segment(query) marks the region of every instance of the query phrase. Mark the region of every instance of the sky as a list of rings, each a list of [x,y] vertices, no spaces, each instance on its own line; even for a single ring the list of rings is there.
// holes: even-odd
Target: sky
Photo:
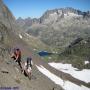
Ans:
[[[72,7],[76,9],[78,9],[82,11],[88,11],[89,10],[90,12],[90,0],[3,0],[6,5],[7,7],[8,5],[8,7],[17,19],[19,17],[25,18],[29,17],[34,18],[38,18],[42,16],[46,10],[50,10],[58,8]]]

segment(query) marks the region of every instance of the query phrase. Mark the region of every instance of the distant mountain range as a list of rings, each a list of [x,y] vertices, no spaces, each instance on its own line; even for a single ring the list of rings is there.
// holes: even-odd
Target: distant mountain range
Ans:
[[[83,12],[79,10],[73,9],[75,8],[68,7],[67,8],[63,8],[51,10],[47,10],[40,18],[33,18],[33,19],[29,17],[28,17],[24,19],[20,17],[17,19],[17,23],[21,24],[22,26],[25,25],[30,26],[34,24],[46,24],[50,23],[57,22],[61,19],[64,18],[71,18],[69,17],[74,18],[76,18],[77,19],[81,17],[84,18],[90,18],[90,11],[84,12]]]
[[[29,33],[29,34],[37,37],[45,43],[52,46],[57,47],[67,47],[71,42],[79,37],[81,37],[90,36],[87,34],[90,34],[90,11],[84,12],[69,7],[67,8],[63,8],[51,10],[47,10],[41,17],[37,19],[37,18],[32,19],[29,17],[25,19],[22,19],[21,17],[17,19],[17,23],[23,28],[25,32]]]

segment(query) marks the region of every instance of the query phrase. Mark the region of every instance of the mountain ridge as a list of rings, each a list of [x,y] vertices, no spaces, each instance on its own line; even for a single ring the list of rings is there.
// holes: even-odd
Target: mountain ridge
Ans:
[[[25,77],[22,73],[21,75],[21,71],[19,67],[16,62],[15,62],[10,58],[12,49],[16,47],[20,48],[22,52],[22,59],[23,57],[25,61],[26,59],[26,57],[30,55],[32,56],[31,51],[30,53],[30,48],[31,46],[26,44],[25,41],[20,38],[19,35],[21,35],[21,32],[24,36],[26,34],[18,30],[20,29],[17,25],[15,20],[10,12],[11,11],[7,11],[10,9],[7,10],[6,8],[8,7],[4,6],[4,5],[2,1],[0,0],[0,89],[12,89],[29,90],[49,90],[53,88],[53,87],[57,87],[58,89],[57,85],[56,85],[46,77],[39,72],[38,71],[36,67],[34,65],[33,68],[33,74],[31,82],[27,77]],[[5,7],[5,9],[4,14],[3,11],[3,7]],[[9,17],[10,23],[8,20]],[[44,80],[44,84],[42,83]],[[27,39],[29,37],[28,35]],[[9,15],[6,14],[8,13]],[[23,63],[23,58],[22,61]],[[37,60],[36,58],[35,60]],[[35,59],[35,56],[34,57]],[[40,87],[41,86],[43,87]]]
[[[47,11],[37,20],[38,19],[34,19],[37,21],[33,22],[33,19],[29,18],[29,19],[27,18],[23,20],[22,17],[20,22],[17,19],[17,23],[21,23],[18,25],[21,25],[22,29],[23,28],[25,29],[22,31],[24,31],[39,38],[40,39],[45,43],[49,45],[58,46],[63,45],[67,46],[74,40],[79,37],[86,36],[84,35],[85,33],[83,32],[89,32],[88,29],[89,31],[90,23],[90,11],[84,12],[82,12],[82,11],[71,8],[62,8],[60,9],[49,10]],[[67,45],[65,43],[66,40],[67,44]],[[64,44],[63,42],[64,40]],[[49,41],[51,42],[48,42]]]
[[[44,19],[50,15],[51,14],[55,13],[61,16],[61,19],[63,17],[64,19],[64,15],[62,14],[67,14],[68,17],[69,15],[69,13],[77,14],[78,15],[82,15],[84,17],[82,18],[89,17],[90,17],[90,11],[83,11],[76,9],[75,9],[71,7],[65,7],[67,8],[62,8],[49,10],[45,11],[43,15],[39,18],[32,18],[28,17],[24,19],[20,17],[17,19],[17,21],[18,23],[20,19],[21,20],[24,21],[25,19],[25,21],[28,20],[31,22],[31,25],[36,22],[37,23],[42,23],[44,21],[41,19]]]

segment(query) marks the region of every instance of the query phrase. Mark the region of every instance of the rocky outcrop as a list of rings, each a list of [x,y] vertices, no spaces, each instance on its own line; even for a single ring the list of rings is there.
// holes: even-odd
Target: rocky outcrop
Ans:
[[[23,20],[20,16],[16,21],[18,25],[20,25],[23,29],[24,27],[24,30],[28,27],[32,26],[31,25],[40,23],[39,20],[40,19],[35,18],[31,19],[30,17],[24,19]]]
[[[40,23],[48,24],[51,23],[59,21],[64,18],[64,19],[69,18],[81,18],[90,17],[90,15],[89,11],[85,12],[83,12],[79,10],[74,9],[74,8],[69,7],[67,8],[63,8],[51,10],[46,11],[43,15],[44,16],[40,17]]]
[[[0,21],[8,27],[11,28],[11,24],[12,26],[15,22],[15,18],[12,14],[7,7],[2,1],[3,0],[0,0]]]

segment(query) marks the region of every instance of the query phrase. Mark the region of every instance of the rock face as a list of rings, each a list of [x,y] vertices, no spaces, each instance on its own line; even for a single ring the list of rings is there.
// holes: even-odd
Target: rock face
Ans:
[[[17,30],[19,30],[18,26],[17,25],[13,16],[7,7],[3,4],[2,0],[0,0],[0,87],[2,87],[4,89],[12,89],[29,90],[50,90],[54,87],[57,87],[57,85],[56,85],[46,77],[39,72],[38,71],[36,67],[34,65],[33,68],[33,75],[31,81],[26,77],[22,74],[21,73],[20,69],[17,64],[18,63],[13,63],[15,62],[11,60],[10,55],[10,49],[14,46],[18,44],[19,45],[23,47],[24,49],[24,53],[26,56],[27,57],[26,53],[25,52],[25,51],[29,53],[30,52],[26,49],[31,47],[27,47],[27,44],[26,44],[22,41],[18,35],[20,33],[15,33],[18,32]],[[63,90],[62,88],[59,89]],[[44,83],[44,84],[42,83],[43,81]],[[14,32],[15,30],[16,32]]]
[[[36,67],[34,65],[33,68],[33,75],[31,81],[26,77],[22,74],[21,73],[19,69],[20,69],[17,64],[16,64],[11,60],[10,55],[10,49],[14,46],[16,46],[17,44],[21,46],[25,49],[24,50],[24,52],[27,51],[28,53],[29,55],[29,51],[28,51],[24,48],[27,44],[26,44],[21,40],[18,35],[14,33],[18,32],[15,30],[19,30],[19,29],[12,14],[11,13],[3,3],[1,0],[0,1],[0,87],[6,88],[10,87],[11,88],[16,88],[22,90],[51,90],[52,88],[58,86],[56,85],[46,77],[39,72],[38,71]],[[24,53],[25,54],[26,58],[28,56]],[[27,46],[25,47],[29,48],[31,47],[27,47]],[[4,7],[5,9],[5,10],[3,9]],[[44,84],[42,83],[43,81],[44,83]],[[17,32],[14,32],[15,31]]]
[[[22,30],[26,30],[27,27],[29,27],[34,24],[38,24],[39,23],[39,19],[36,18],[32,19],[29,17],[25,19],[23,19],[20,17],[19,17],[16,22],[17,22],[18,25],[24,29]]]
[[[90,35],[90,11],[84,12],[69,7],[67,8],[63,8],[51,10],[46,11],[39,19],[35,19],[35,22],[33,22],[34,19],[29,18],[28,20],[28,18],[23,20],[23,24],[22,26],[26,32],[37,37],[45,43],[50,46],[55,46],[60,48],[60,47],[64,48],[62,47],[67,47],[72,41],[80,37],[85,37]],[[18,19],[17,21],[20,23],[22,22]],[[29,22],[24,22],[27,20]]]
[[[18,28],[16,23],[15,18],[8,8],[3,2],[4,1],[0,0],[0,48],[4,51],[5,51],[13,45],[14,41],[12,40],[15,40],[16,36],[17,35],[15,35],[17,31],[15,31],[20,29]]]
[[[74,17],[78,17],[82,16],[82,12],[74,9],[72,8],[60,8],[62,9],[57,9],[46,11],[44,15],[40,18],[41,23],[47,24],[50,23],[56,22],[63,18],[69,18],[67,17],[71,18]]]
[[[9,10],[4,4],[2,0],[0,0],[0,56],[5,56],[7,55],[3,55],[7,52],[7,54],[9,49],[10,49],[9,45],[11,44],[12,40],[11,41],[12,35],[11,33],[14,31],[10,29],[14,26],[15,20],[15,19],[11,12]]]
[[[4,24],[10,28],[12,23],[13,25],[15,23],[15,19],[11,12],[9,10],[6,6],[7,5],[3,5],[5,4],[1,1],[3,0],[0,0],[0,21]]]
[[[62,19],[67,19],[76,18],[74,19],[81,18],[90,17],[90,12],[89,11],[85,12],[83,12],[79,10],[77,10],[69,7],[67,8],[63,8],[51,10],[46,11],[40,19],[40,22],[46,24],[56,22],[58,22]]]

